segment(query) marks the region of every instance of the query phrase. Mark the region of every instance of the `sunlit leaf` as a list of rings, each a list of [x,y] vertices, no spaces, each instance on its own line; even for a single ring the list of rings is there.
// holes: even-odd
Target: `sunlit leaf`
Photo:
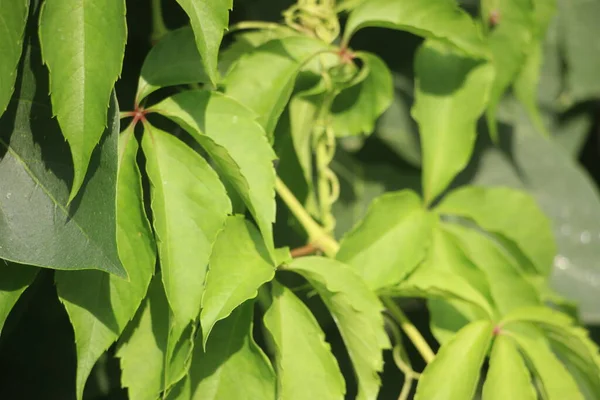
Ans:
[[[15,304],[22,294],[34,280],[38,273],[38,269],[34,267],[9,263],[0,259],[0,333],[9,314]]]

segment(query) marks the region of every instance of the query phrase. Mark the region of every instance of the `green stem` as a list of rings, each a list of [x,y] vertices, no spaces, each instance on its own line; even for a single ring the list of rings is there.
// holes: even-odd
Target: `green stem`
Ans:
[[[250,30],[254,29],[271,30],[280,30],[285,31],[290,30],[288,31],[295,32],[286,26],[276,23],[271,22],[259,21],[244,21],[235,24],[229,27],[226,33],[230,33],[241,30]]]
[[[153,44],[160,40],[164,35],[168,33],[168,29],[165,24],[163,18],[162,9],[162,5],[161,0],[152,0],[151,6],[152,8],[152,30],[151,39]]]
[[[278,194],[306,231],[310,242],[324,252],[328,256],[333,257],[339,249],[339,244],[318,224],[317,224],[294,195],[280,178],[276,177],[275,187]]]
[[[392,315],[398,322],[400,326],[419,352],[425,361],[429,363],[436,357],[429,345],[418,330],[406,316],[401,309],[397,305],[392,298],[386,297],[382,297],[382,301]]]

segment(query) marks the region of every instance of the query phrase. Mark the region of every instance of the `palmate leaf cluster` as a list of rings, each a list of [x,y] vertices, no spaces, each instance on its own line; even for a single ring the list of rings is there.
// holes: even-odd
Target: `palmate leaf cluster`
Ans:
[[[80,400],[95,364],[115,342],[122,382],[130,399],[340,399],[354,392],[357,399],[376,399],[380,389],[386,351],[405,359],[397,364],[407,380],[418,378],[415,399],[513,399],[591,399],[600,397],[600,360],[597,347],[576,318],[561,309],[563,300],[549,288],[557,248],[552,223],[531,193],[508,186],[451,185],[471,160],[483,116],[493,142],[503,141],[499,123],[503,99],[510,90],[537,135],[526,140],[548,140],[549,128],[536,99],[546,33],[557,6],[550,0],[481,1],[479,19],[451,0],[391,0],[298,2],[300,13],[286,24],[257,24],[254,30],[234,29],[229,46],[220,45],[229,26],[230,0],[177,0],[191,24],[165,33],[149,53],[141,68],[133,111],[120,112],[113,89],[122,67],[127,31],[125,1],[0,0],[0,106],[0,333],[18,299],[49,271],[73,328],[77,362],[73,391]],[[419,135],[420,151],[411,159],[422,166],[421,191],[403,189],[378,195],[338,243],[333,239],[330,191],[336,191],[334,144],[372,134],[381,115],[396,107],[395,78],[379,54],[351,49],[353,35],[367,27],[406,31],[423,38],[414,57],[413,103],[410,113]],[[434,356],[419,348],[428,364],[420,375],[409,368],[398,325],[414,340],[397,302],[404,298],[424,298],[429,311],[431,332],[441,346]],[[320,254],[293,257],[274,232],[277,191]],[[584,80],[589,68],[581,59],[581,48],[568,45],[570,103],[600,94]],[[323,329],[325,319],[334,323],[351,366],[350,380]],[[319,315],[304,288],[322,301],[328,316]],[[564,11],[567,19],[586,13],[584,5]],[[318,5],[324,7],[317,20],[305,17]],[[339,34],[338,12],[346,18],[344,27]],[[567,27],[567,44],[577,35]]]

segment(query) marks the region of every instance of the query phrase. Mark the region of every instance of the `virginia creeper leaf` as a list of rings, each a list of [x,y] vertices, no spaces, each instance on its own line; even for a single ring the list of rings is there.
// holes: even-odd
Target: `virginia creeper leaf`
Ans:
[[[70,181],[74,175],[68,147],[61,136],[58,124],[52,118],[48,96],[47,71],[42,67],[38,48],[28,46],[23,57],[14,95],[9,107],[0,120],[0,210],[0,257],[17,263],[48,268],[71,270],[82,269],[98,269],[122,276],[127,275],[117,255],[115,210],[117,169],[118,160],[117,143],[119,124],[116,102],[113,97],[108,114],[109,124],[98,147],[90,160],[90,174],[85,179],[85,190],[75,201],[68,205]]]
[[[358,391],[357,400],[375,399],[379,390],[379,373],[383,367],[382,350],[391,348],[384,326],[382,312],[383,306],[375,295],[368,288],[362,279],[348,266],[338,261],[318,256],[297,258],[284,269],[293,271],[305,277],[319,294],[335,320],[351,359],[358,382]]]
[[[511,337],[516,341],[525,357],[528,360],[534,374],[541,381],[541,386],[542,398],[546,400],[570,399],[577,400],[584,400],[575,381],[558,359],[553,353],[546,339],[541,332],[534,327],[528,324],[523,323],[509,326],[502,328],[510,332]]]
[[[237,215],[227,218],[224,230],[219,233],[211,254],[202,302],[202,311],[200,317],[205,346],[212,328],[216,322],[228,316],[232,311],[246,300],[256,297],[258,289],[261,285],[273,279],[275,272],[275,266],[260,234],[253,224],[245,220],[243,216]]]
[[[77,354],[76,394],[78,399],[82,398],[86,381],[96,361],[120,335],[127,324],[131,320],[145,295],[155,266],[156,252],[150,226],[144,211],[141,175],[136,163],[138,145],[133,133],[133,124],[124,131],[119,140],[119,173],[117,187],[117,243],[120,257],[128,273],[129,281],[98,271],[58,271],[55,276],[58,295],[66,309],[74,329]]]
[[[528,258],[533,264],[538,272],[547,277],[551,270],[552,262],[556,252],[556,245],[552,233],[550,222],[540,209],[533,198],[523,192],[503,187],[488,188],[471,186],[467,186],[452,192],[446,197],[437,208],[438,213],[470,218],[482,228],[512,241]]]
[[[466,53],[477,58],[487,57],[487,51],[482,38],[474,22],[467,13],[460,9],[457,3],[451,0],[432,0],[410,1],[380,0],[366,0],[350,13],[343,36],[345,44],[349,41],[351,36],[361,28],[370,27],[380,27],[403,30],[428,38],[436,38],[452,44]]]
[[[423,208],[421,200],[417,194],[409,190],[383,194],[372,202],[363,220],[342,239],[336,258],[354,268],[372,290],[376,290],[395,285],[412,272],[425,256],[430,240],[433,219],[433,215],[427,212]]]
[[[80,1],[76,0],[48,0],[43,2],[40,14],[40,26],[39,33],[43,59],[50,72],[50,89],[53,113],[56,115],[63,134],[70,146],[74,167],[74,176],[69,201],[73,200],[83,183],[93,150],[100,140],[107,123],[106,114],[112,90],[121,70],[126,39],[125,0],[115,0]]]
[[[29,0],[0,0],[0,10],[2,10],[2,17],[3,22],[0,28],[0,35],[3,39],[0,43],[0,53],[2,56],[0,59],[0,117],[4,113],[13,93],[15,81],[17,76],[17,67],[20,59],[23,46],[24,31],[26,25],[29,7]]]
[[[150,109],[157,111],[178,123],[191,134],[210,155],[220,172],[236,190],[256,220],[270,253],[274,252],[272,225],[275,220],[275,172],[272,162],[276,157],[266,138],[263,130],[254,120],[255,114],[235,101],[219,93],[206,91],[188,91],[170,97]],[[248,150],[247,143],[252,143],[252,151]]]
[[[218,75],[217,64],[218,51],[225,31],[228,27],[229,17],[229,11],[233,6],[233,0],[176,0],[185,11],[190,19],[190,23],[193,30],[196,41],[198,51],[205,69],[212,83],[216,85],[219,79]]]
[[[496,73],[491,92],[487,118],[490,135],[495,141],[498,137],[496,115],[498,103],[521,69],[527,62],[526,57],[528,53],[526,50],[531,49],[535,28],[533,4],[534,0],[506,0],[502,1],[486,0],[482,2],[482,16],[486,25],[493,19],[492,15],[497,15],[497,24],[490,28],[488,41],[492,54],[493,63]]]
[[[259,115],[258,121],[266,131],[268,136],[272,138],[276,123],[291,95],[296,77],[301,67],[318,53],[328,50],[329,46],[322,41],[304,36],[292,36],[269,41],[242,57],[233,67],[225,79],[225,93],[254,111]]]
[[[471,323],[463,328],[450,340],[441,347],[432,362],[427,365],[419,380],[415,399],[469,399],[473,398],[479,378],[481,368],[491,342],[493,326],[490,321],[477,321]]]
[[[151,184],[151,202],[154,218],[154,226],[166,295],[177,320],[186,323],[196,318],[199,314],[207,267],[212,246],[228,215],[231,211],[231,204],[224,188],[215,172],[202,157],[174,136],[155,128],[148,126],[143,134],[142,147],[147,160],[146,168]]]
[[[264,316],[264,323],[271,336],[276,349],[276,360],[278,384],[278,398],[282,400],[295,399],[343,399],[345,394],[345,382],[320,326],[308,307],[287,288],[274,281],[272,291],[272,302]]]
[[[419,126],[421,142],[423,166],[423,189],[425,202],[430,203],[449,185],[452,180],[467,164],[472,153],[476,135],[476,122],[485,109],[494,73],[491,63],[486,63],[462,56],[449,46],[437,41],[430,40],[425,42],[418,51],[415,60],[416,83],[415,92],[415,101],[411,112]]]
[[[343,90],[336,96],[331,107],[331,123],[336,136],[347,136],[364,134],[369,135],[374,131],[376,119],[391,105],[393,95],[392,76],[384,61],[374,54],[365,52],[357,52],[355,56],[363,62],[362,68],[367,68],[366,77],[357,84]]]
[[[487,374],[483,389],[483,400],[490,400],[519,399],[526,400],[537,400],[536,392],[531,380],[531,376],[519,351],[511,338],[505,335],[499,335],[495,338],[490,358],[490,368]]]
[[[192,29],[188,26],[169,32],[151,49],[143,63],[137,89],[136,100],[137,105],[144,98],[161,87],[185,84],[210,82],[197,49]]]
[[[25,291],[34,280],[38,273],[38,269],[34,267],[9,263],[4,260],[0,260],[0,334],[7,318],[10,312],[23,292]]]
[[[263,399],[267,400],[275,398],[276,381],[273,369],[268,359],[253,339],[252,332],[253,302],[248,301],[234,310],[229,316],[216,324],[204,351],[201,341],[202,335],[198,335],[189,374],[191,383],[193,400],[224,400],[235,399],[246,400]]]

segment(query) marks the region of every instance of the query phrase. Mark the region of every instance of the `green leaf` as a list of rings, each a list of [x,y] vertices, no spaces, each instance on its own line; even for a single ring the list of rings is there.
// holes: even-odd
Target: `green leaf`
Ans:
[[[507,0],[501,1],[487,0],[482,2],[482,15],[485,25],[489,23],[493,15],[497,15],[497,24],[489,29],[488,43],[491,50],[493,63],[496,74],[490,97],[490,101],[487,116],[488,125],[491,137],[496,140],[498,135],[496,118],[497,106],[504,93],[509,87],[527,60],[528,51],[531,51],[535,27],[533,11],[533,0]]]
[[[274,281],[272,291],[272,303],[267,310],[264,316],[264,323],[275,345],[278,386],[278,398],[282,400],[295,399],[343,399],[346,391],[344,379],[339,369],[337,361],[331,352],[329,344],[325,340],[325,336],[317,321],[307,306],[295,296],[293,292]]]
[[[583,399],[575,381],[565,368],[553,353],[546,339],[539,330],[528,324],[521,324],[503,328],[518,344],[521,351],[530,364],[534,374],[541,381],[541,386],[542,398],[546,400],[571,399],[576,400]]]
[[[384,328],[384,323],[382,314],[383,306],[375,295],[368,288],[362,279],[348,266],[338,261],[321,257],[313,256],[296,259],[284,269],[293,271],[305,277],[319,294],[335,320],[351,359],[358,382],[358,392],[357,399],[375,399],[379,390],[380,380],[378,373],[382,370],[383,364],[382,350],[390,348],[390,344]]]
[[[365,52],[357,52],[356,57],[363,62],[362,68],[366,69],[366,77],[357,84],[343,90],[336,96],[331,107],[331,125],[337,137],[363,134],[368,135],[374,131],[376,119],[391,105],[393,95],[392,76],[384,61],[374,54]]]
[[[273,40],[267,42],[241,58],[234,66],[225,79],[225,93],[254,111],[259,115],[258,121],[266,131],[268,136],[272,138],[276,123],[291,95],[296,77],[302,66],[318,53],[329,49],[328,45],[319,40],[303,36],[292,36]]]
[[[580,0],[558,1],[559,9],[558,13],[561,18],[561,27],[564,33],[564,38],[562,43],[564,50],[564,61],[567,67],[567,95],[572,103],[600,97],[600,82],[597,78],[597,72],[600,65],[600,42],[588,39],[599,35],[599,28],[597,21],[600,15],[600,3],[594,1]]]
[[[169,303],[177,320],[186,323],[196,318],[199,314],[207,267],[212,247],[218,233],[223,227],[227,216],[231,211],[231,204],[224,188],[217,175],[203,158],[174,136],[155,128],[147,126],[142,141],[142,147],[147,160],[146,168],[151,185],[151,204],[154,217],[153,221],[162,271],[162,278]]]
[[[275,171],[272,162],[276,157],[266,139],[264,131],[254,119],[255,114],[235,101],[219,93],[204,91],[188,91],[176,95],[163,101],[152,108],[181,125],[209,154],[220,172],[236,190],[256,220],[271,255],[274,251],[272,225],[275,220]],[[248,151],[247,143],[252,143],[252,151]]]
[[[541,113],[538,106],[537,91],[539,80],[539,75],[542,62],[542,45],[536,42],[531,48],[513,84],[513,89],[515,96],[523,105],[527,110],[532,122],[538,131],[546,136],[551,135],[546,127]]]
[[[0,260],[0,333],[9,314],[12,309],[21,295],[33,282],[38,272],[37,268],[24,265],[20,265],[9,263],[4,260]]]
[[[236,308],[246,300],[256,297],[258,289],[261,285],[273,279],[275,272],[275,266],[271,259],[268,251],[258,230],[241,215],[228,217],[224,229],[218,236],[211,254],[202,302],[201,323],[205,346],[215,322],[228,316]]]
[[[537,398],[536,391],[532,384],[529,372],[522,357],[512,339],[504,335],[499,335],[495,339],[490,357],[490,366],[483,389],[483,400],[503,400],[507,399],[536,400]]]
[[[349,14],[343,37],[345,44],[349,42],[351,36],[360,29],[367,27],[380,27],[403,30],[428,38],[436,38],[452,44],[467,54],[478,58],[487,57],[487,50],[482,38],[474,22],[467,13],[460,9],[454,0],[425,0],[416,2],[388,0],[366,0]]]
[[[190,19],[190,23],[195,36],[197,48],[206,72],[210,79],[211,83],[215,85],[219,81],[217,66],[218,51],[225,31],[228,27],[229,19],[229,11],[233,6],[233,0],[176,0],[187,14]]]
[[[552,233],[550,222],[540,209],[534,199],[526,193],[505,187],[484,188],[484,187],[467,186],[452,192],[445,198],[437,208],[438,213],[470,218],[482,228],[496,234],[513,242],[533,264],[537,271],[545,277],[551,272],[552,262],[556,252],[556,246]]]
[[[73,173],[68,147],[62,138],[57,122],[52,119],[48,96],[47,73],[42,66],[37,49],[28,45],[19,69],[19,75],[11,104],[0,120],[0,210],[0,258],[23,264],[49,268],[70,270],[83,269],[98,269],[122,276],[127,275],[117,255],[115,210],[117,169],[118,160],[117,145],[119,126],[118,112],[114,98],[108,113],[109,123],[99,147],[92,156],[90,167],[91,174],[85,179],[85,191],[68,207],[69,188]]]
[[[210,82],[197,49],[192,29],[188,26],[173,31],[169,31],[149,52],[142,66],[135,102],[139,104],[145,97],[162,87],[194,83],[205,83]]]
[[[15,81],[17,77],[17,67],[20,59],[23,46],[23,39],[29,8],[29,0],[0,0],[0,10],[2,10],[2,18],[3,22],[0,28],[0,35],[3,39],[0,45],[0,54],[2,54],[0,61],[0,117],[3,114],[7,107],[13,93]]]
[[[252,337],[253,302],[247,302],[234,310],[226,319],[217,322],[204,352],[201,342],[201,335],[198,336],[189,373],[193,395],[192,400],[221,400],[238,399],[243,400],[266,399],[275,399],[276,379],[270,362]]]
[[[450,183],[455,176],[466,166],[472,153],[476,135],[476,123],[485,108],[494,74],[492,66],[460,55],[450,46],[431,40],[426,42],[418,51],[415,60],[416,83],[415,92],[415,102],[411,112],[419,126],[421,140],[423,163],[423,183],[424,199],[427,204],[431,203]]]
[[[76,393],[78,400],[82,398],[86,381],[96,361],[120,335],[135,313],[145,295],[154,270],[156,255],[151,229],[144,210],[141,175],[136,163],[138,145],[133,133],[133,124],[122,133],[119,141],[120,153],[117,193],[117,242],[120,256],[128,274],[129,281],[98,271],[58,271],[55,276],[58,295],[66,309],[74,329],[77,355]]]
[[[479,380],[480,370],[491,342],[493,326],[490,321],[477,321],[466,326],[462,329],[450,340],[441,347],[432,362],[426,366],[419,380],[415,400],[442,399],[472,399]]]
[[[509,257],[499,244],[480,232],[453,224],[444,224],[444,229],[449,232],[458,240],[461,248],[467,256],[486,276],[488,281],[492,283],[489,287],[495,305],[501,314],[505,314],[515,309],[523,307],[541,305],[541,295],[535,287],[522,272],[513,259]]]
[[[429,244],[434,216],[423,209],[421,200],[417,194],[409,190],[403,190],[382,195],[373,201],[363,220],[342,239],[336,258],[352,267],[365,281],[371,290],[377,290],[398,284],[420,263],[425,256]]]
[[[50,89],[53,112],[57,117],[62,132],[70,146],[75,171],[69,201],[73,200],[83,183],[93,150],[100,141],[107,123],[106,114],[113,87],[121,71],[127,33],[124,0],[100,0],[92,2],[78,2],[70,0],[45,0],[41,7],[39,33],[43,59],[50,72]]]

